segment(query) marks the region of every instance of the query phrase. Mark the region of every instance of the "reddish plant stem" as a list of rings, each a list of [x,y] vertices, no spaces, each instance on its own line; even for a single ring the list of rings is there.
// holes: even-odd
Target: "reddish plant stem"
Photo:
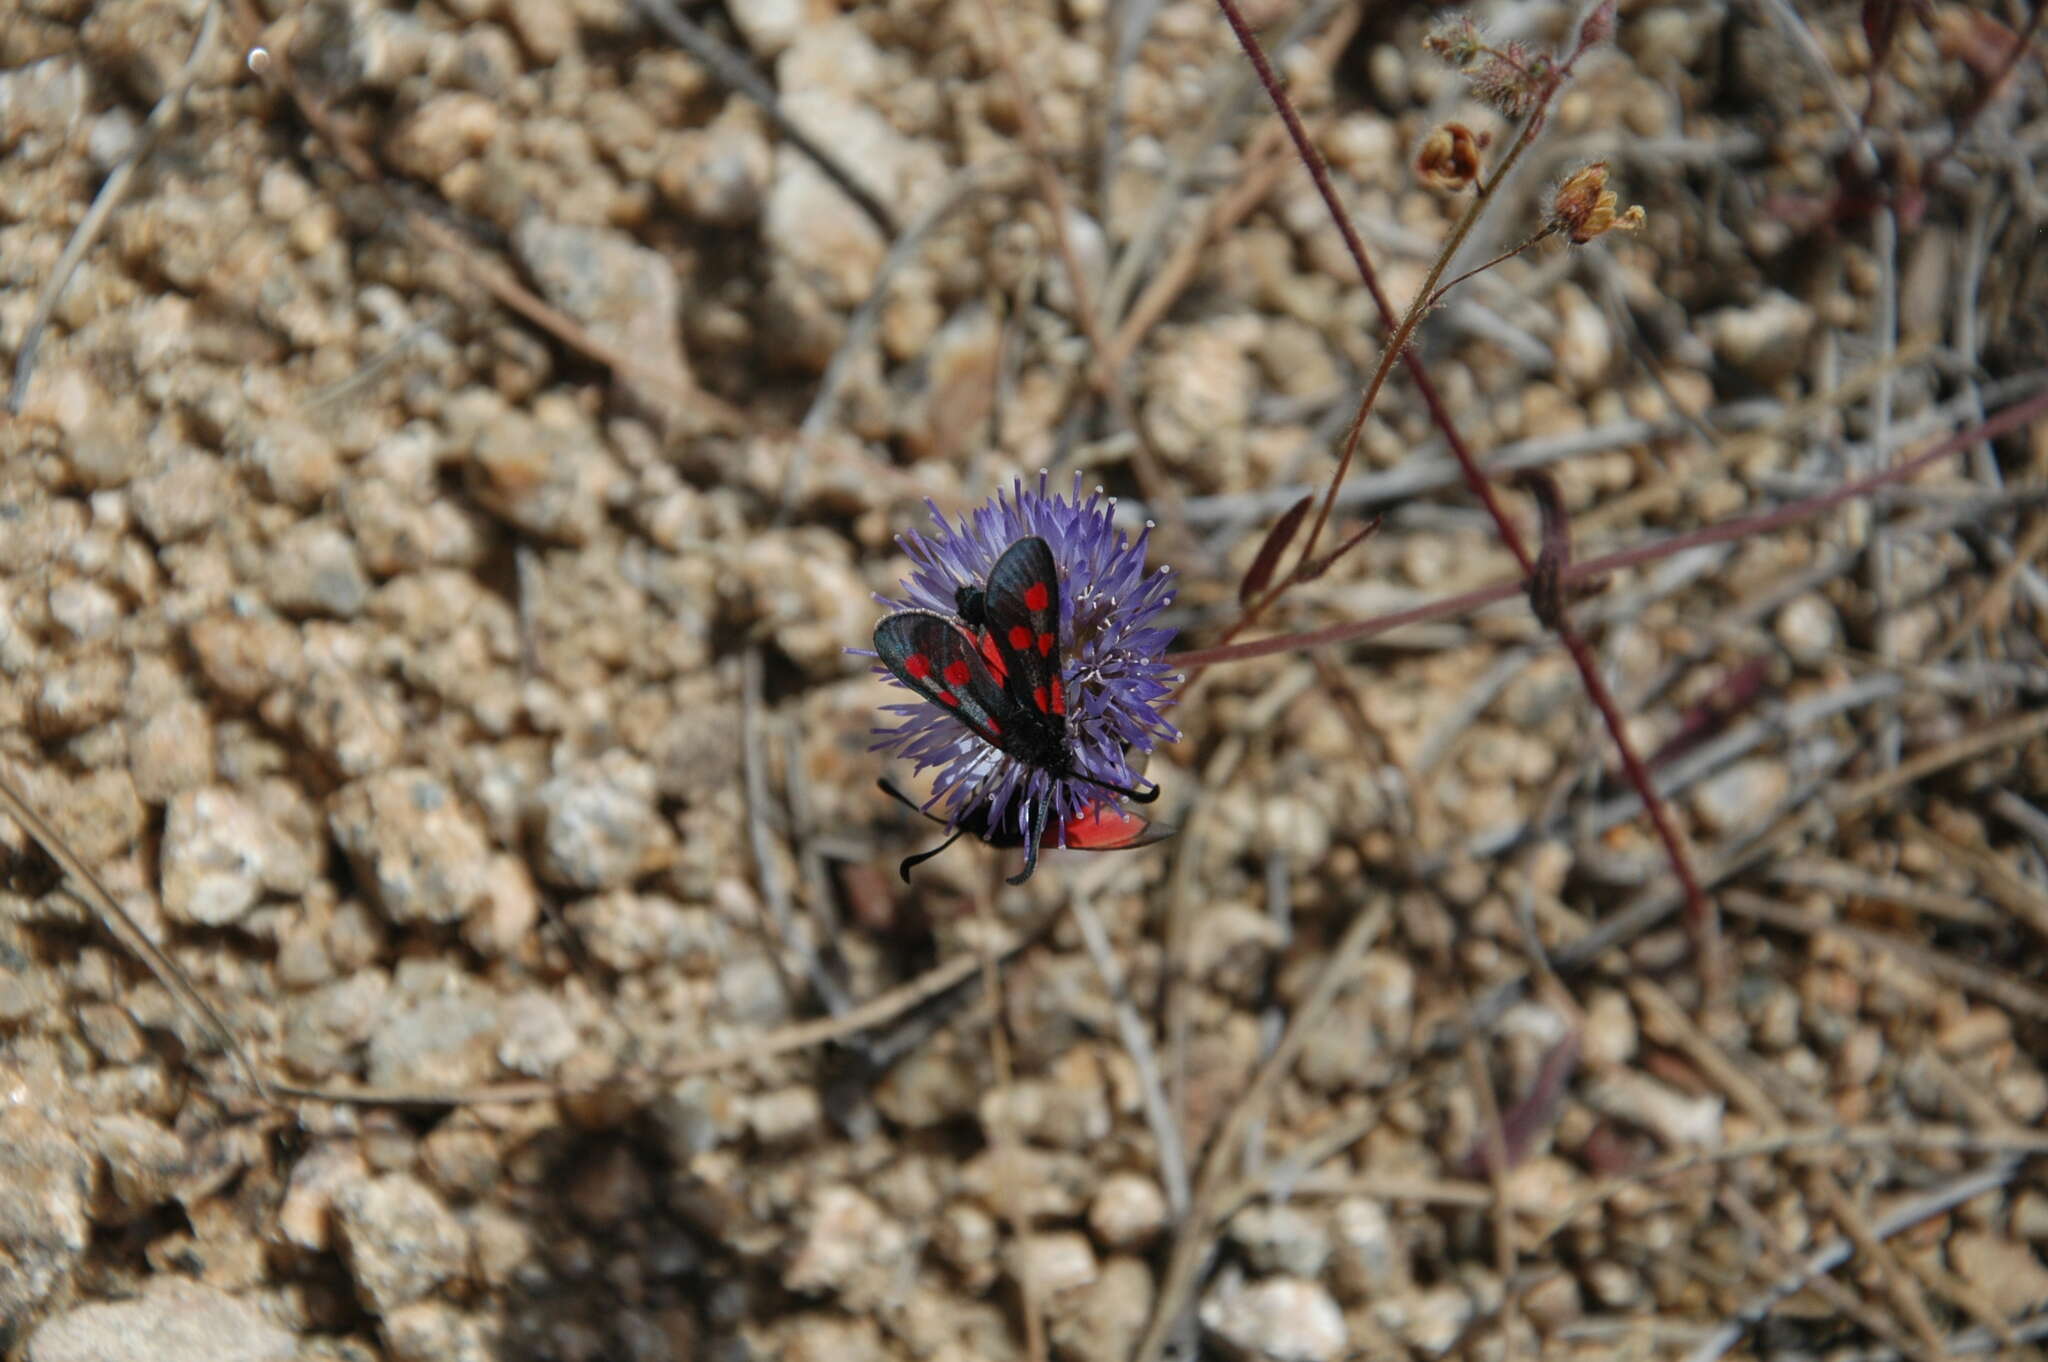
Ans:
[[[1559,573],[1561,584],[1568,586],[1671,557],[1694,548],[1764,535],[1814,518],[1891,483],[1900,482],[1983,441],[1998,438],[2048,414],[2048,390],[2010,406],[1978,425],[1946,438],[1929,449],[1885,470],[1843,484],[1821,495],[1789,503],[1770,512],[1739,518],[1572,564]],[[1525,580],[1516,578],[1371,619],[1339,623],[1323,629],[1168,655],[1167,662],[1183,668],[1249,660],[1370,639],[1407,625],[1455,617],[1526,593]]]
[[[1686,898],[1685,916],[1709,995],[1718,991],[1718,916],[1701,886],[1684,843],[1664,801],[1658,795],[1627,733],[1624,719],[1601,675],[1591,648],[1562,615],[1552,625],[1580,673],[1585,690],[1603,720],[1630,783],[1641,799]],[[1387,299],[1354,224],[1340,202],[1326,166],[1235,0],[1216,0],[1288,132],[1390,333],[1398,327],[1398,316]],[[1457,428],[1419,356],[1403,346],[1401,358],[1431,416],[1459,464],[1466,485],[1485,508],[1526,578],[1536,565],[1521,536]],[[1539,125],[1561,80],[1561,75],[1546,85],[1524,131]]]

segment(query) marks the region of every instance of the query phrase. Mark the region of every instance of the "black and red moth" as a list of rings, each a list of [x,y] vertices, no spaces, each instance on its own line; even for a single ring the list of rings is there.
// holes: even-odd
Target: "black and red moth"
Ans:
[[[1061,605],[1057,566],[1046,540],[1030,535],[1012,542],[991,569],[984,587],[960,586],[957,594],[958,620],[932,611],[906,610],[888,615],[877,624],[873,643],[884,665],[906,687],[950,712],[972,733],[1016,761],[1045,772],[1053,781],[1046,794],[1025,807],[1018,837],[1026,853],[1023,871],[1008,882],[1021,885],[1035,870],[1039,848],[1049,832],[1054,791],[1059,781],[1078,780],[1144,804],[1158,798],[1158,787],[1141,793],[1079,772],[1067,735],[1067,710],[1059,632]],[[1112,845],[1098,842],[1097,850],[1139,844],[1145,821],[1112,809],[1115,819],[1105,825],[1100,804],[1061,827],[1070,840],[1109,837],[1131,819],[1142,825]],[[903,862],[902,873],[940,851],[967,830],[997,845],[982,811],[971,809],[941,847]]]

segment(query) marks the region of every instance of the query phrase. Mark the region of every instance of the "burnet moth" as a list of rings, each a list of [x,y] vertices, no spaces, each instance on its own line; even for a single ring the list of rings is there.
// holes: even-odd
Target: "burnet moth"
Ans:
[[[1143,792],[1097,779],[1078,770],[1068,739],[1059,629],[1061,605],[1057,565],[1045,539],[1029,535],[1010,544],[994,564],[983,587],[961,586],[955,594],[959,619],[926,610],[903,610],[884,617],[876,626],[873,644],[882,662],[901,684],[947,711],[979,739],[1017,761],[1045,772],[1054,781],[1079,781],[1142,804],[1158,798],[1158,786]],[[1055,830],[1051,825],[1052,800],[1049,794],[1024,807],[1022,830],[1015,834],[1025,853],[1024,868],[1009,884],[1022,884],[1035,872],[1039,847],[1048,841],[1111,850],[1140,844],[1150,824],[1103,800]],[[906,880],[910,869],[970,831],[993,845],[1003,845],[987,826],[986,804],[957,819],[954,834],[936,850],[906,859],[901,868]]]

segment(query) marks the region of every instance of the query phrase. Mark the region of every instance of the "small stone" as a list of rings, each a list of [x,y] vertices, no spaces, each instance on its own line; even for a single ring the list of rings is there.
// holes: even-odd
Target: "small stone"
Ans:
[[[415,178],[433,182],[463,163],[476,160],[497,137],[503,120],[497,102],[484,95],[463,91],[445,91],[431,96],[396,128],[386,142],[386,154],[394,165]]]
[[[419,1169],[440,1192],[465,1202],[490,1193],[504,1173],[494,1134],[478,1125],[462,1123],[458,1118],[442,1122],[420,1142]]]
[[[205,707],[190,699],[178,699],[149,713],[138,722],[132,720],[127,744],[130,773],[138,797],[150,804],[164,803],[177,795],[211,783],[214,776],[212,720]]]
[[[1780,642],[1797,661],[1811,665],[1825,660],[1841,647],[1842,633],[1839,616],[1832,603],[1820,593],[1810,592],[1796,597],[1780,609],[1775,622],[1775,633]]]
[[[114,1113],[93,1117],[91,1139],[107,1170],[107,1198],[97,1210],[96,1218],[104,1223],[124,1223],[144,1214],[170,1198],[172,1186],[185,1169],[187,1158],[184,1142],[158,1122],[142,1114]]]
[[[159,546],[174,543],[209,530],[224,520],[228,501],[228,477],[219,460],[198,450],[184,450],[173,456],[163,468],[135,482],[131,492],[131,504],[138,523]]]
[[[320,428],[304,422],[285,419],[266,421],[239,456],[256,470],[269,497],[299,509],[311,510],[339,484],[340,460],[333,441]]]
[[[1589,1065],[1627,1065],[1635,1055],[1640,1041],[1633,1009],[1626,995],[1617,989],[1605,988],[1593,994],[1587,1004],[1585,1022],[1581,1037],[1582,1061]]]
[[[1721,361],[1763,384],[1790,376],[1802,366],[1807,341],[1816,320],[1813,309],[1786,294],[1773,291],[1748,307],[1729,308],[1712,313],[1705,320],[1705,328]]]
[[[876,1106],[888,1120],[903,1128],[914,1130],[929,1128],[976,1110],[976,1095],[972,1065],[951,1049],[929,1044],[919,1048],[886,1072],[873,1093]]]
[[[774,164],[774,151],[751,104],[735,96],[717,118],[705,127],[677,133],[666,139],[655,169],[655,185],[662,195],[688,216],[709,226],[738,227],[755,221],[762,212]]]
[[[1521,1297],[1520,1306],[1534,1325],[1545,1334],[1552,1334],[1579,1319],[1584,1314],[1578,1282],[1568,1273],[1558,1272],[1530,1286]]]
[[[495,1343],[494,1330],[483,1321],[440,1301],[420,1300],[389,1312],[381,1322],[381,1333],[393,1362],[489,1362],[502,1355]]]
[[[520,530],[569,545],[590,543],[603,522],[613,489],[621,484],[622,472],[588,424],[566,413],[554,412],[559,419],[543,421],[506,409],[489,422],[477,436],[470,460],[471,486],[480,502]]]
[[[20,1322],[33,1317],[37,1308],[64,1290],[91,1237],[89,1201],[93,1173],[92,1160],[76,1141],[37,1107],[37,1099],[50,1097],[10,1068],[0,1067],[0,1321]],[[54,1353],[58,1357],[88,1357],[88,1353]]]
[[[1104,1262],[1092,1283],[1058,1303],[1058,1309],[1049,1312],[1048,1328],[1059,1357],[1077,1362],[1124,1362],[1133,1355],[1150,1314],[1155,1293],[1151,1271],[1141,1258],[1120,1255]]]
[[[398,760],[405,720],[398,702],[352,668],[331,663],[319,663],[309,668],[292,701],[298,732],[308,747],[326,757],[344,777],[371,775]]]
[[[1230,1239],[1244,1252],[1248,1266],[1263,1274],[1281,1274],[1310,1279],[1318,1277],[1332,1250],[1327,1226],[1303,1208],[1289,1203],[1276,1204],[1259,1202],[1232,1216],[1228,1230]]]
[[[470,1243],[461,1225],[429,1188],[410,1175],[399,1173],[344,1186],[334,1198],[335,1221],[345,1261],[365,1306],[382,1314],[421,1297],[463,1271]]]
[[[368,1177],[368,1166],[355,1142],[336,1140],[314,1146],[293,1164],[287,1188],[278,1211],[278,1226],[290,1242],[310,1252],[324,1253],[331,1244],[333,1198],[340,1189],[363,1183]]]
[[[1758,757],[1740,761],[1705,780],[1694,790],[1690,801],[1693,811],[1708,831],[1729,837],[1773,815],[1789,791],[1792,778],[1786,764],[1773,758]]]
[[[50,588],[48,599],[50,617],[74,643],[90,642],[103,637],[112,631],[121,616],[122,608],[117,598],[103,586],[90,581],[68,580]]]
[[[1097,1279],[1097,1263],[1093,1250],[1085,1236],[1070,1231],[1029,1235],[1007,1254],[1009,1275],[1015,1282],[1031,1281],[1035,1290],[1050,1298],[1089,1285]]]
[[[1579,1085],[1582,1098],[1598,1112],[1646,1128],[1670,1148],[1712,1148],[1720,1146],[1724,1099],[1710,1093],[1691,1098],[1658,1080],[1634,1071],[1616,1069],[1594,1074]]]
[[[1088,1208],[1088,1224],[1098,1243],[1108,1250],[1139,1249],[1156,1237],[1164,1227],[1167,1214],[1165,1197],[1154,1179],[1144,1174],[1126,1171],[1114,1173],[1104,1179]]]
[[[798,1143],[822,1129],[824,1115],[822,1102],[817,1088],[807,1085],[795,1085],[759,1095],[748,1104],[747,1115],[749,1125],[756,1138],[768,1146]]]
[[[1363,1197],[1349,1197],[1338,1202],[1333,1212],[1334,1240],[1333,1281],[1346,1300],[1361,1301],[1390,1296],[1410,1287],[1410,1268],[1406,1248],[1396,1234],[1383,1202]]]
[[[453,923],[486,903],[490,889],[490,851],[478,823],[447,786],[424,768],[400,768],[353,782],[337,792],[330,801],[329,824],[336,841],[351,862],[363,888],[394,923]]]
[[[558,0],[507,0],[506,17],[512,30],[537,65],[548,67],[555,65],[571,50],[576,41],[575,7],[561,4]]]
[[[1289,1277],[1273,1277],[1248,1285],[1234,1274],[1223,1278],[1204,1298],[1198,1311],[1202,1325],[1240,1355],[1269,1362],[1332,1362],[1344,1354],[1348,1336],[1342,1312],[1327,1292],[1316,1282]]]
[[[1586,1286],[1593,1299],[1607,1309],[1626,1310],[1641,1303],[1645,1298],[1644,1284],[1639,1274],[1631,1266],[1610,1260],[1594,1263],[1584,1273]]]
[[[784,1288],[803,1295],[835,1295],[847,1310],[858,1311],[895,1298],[916,1252],[916,1243],[904,1227],[886,1214],[875,1202],[849,1186],[837,1185],[826,1187],[815,1199],[801,1243],[783,1275]]]
[[[1583,291],[1571,284],[1560,285],[1556,295],[1559,330],[1554,343],[1559,372],[1576,392],[1585,393],[1593,390],[1606,379],[1612,360],[1613,345],[1607,315]]]
[[[1187,947],[1187,968],[1192,976],[1239,1000],[1247,999],[1252,991],[1264,986],[1272,954],[1284,943],[1285,934],[1279,923],[1266,914],[1244,903],[1229,902],[1209,905],[1195,917]]]
[[[735,7],[732,20],[748,47],[759,60],[772,60],[792,44],[806,21],[816,22],[821,18],[811,0],[753,0],[746,4]]]
[[[113,652],[97,652],[48,672],[35,695],[34,718],[38,732],[47,737],[69,737],[95,727],[120,710],[130,670],[128,659]]]
[[[146,1278],[140,1295],[132,1299],[82,1305],[47,1320],[28,1337],[27,1362],[125,1362],[146,1357],[151,1362],[286,1362],[296,1356],[296,1341],[290,1332],[267,1319],[255,1303],[174,1274]]]
[[[614,752],[599,762],[587,764],[547,781],[533,798],[541,819],[537,864],[543,877],[556,884],[587,892],[623,887],[655,867],[653,857],[662,844],[660,822],[653,802],[656,791],[652,768]]]
[[[667,961],[693,966],[706,965],[725,953],[729,932],[709,909],[684,907],[663,896],[614,891],[581,900],[568,907],[565,916],[590,954],[607,967],[625,974]]]
[[[362,969],[292,1000],[287,1006],[285,1018],[285,1054],[288,1062],[300,1072],[316,1077],[325,1077],[352,1063],[356,1049],[367,1039],[382,1010],[389,988],[389,977],[379,970]]]
[[[282,894],[303,891],[313,872],[305,852],[288,835],[235,790],[217,786],[180,793],[169,802],[162,844],[162,901],[166,914],[179,921],[217,927],[239,921],[267,891]]]
[[[498,1061],[505,1069],[535,1077],[546,1077],[577,1051],[577,1031],[562,1003],[548,993],[528,989],[505,1000],[498,1011],[502,1032],[495,1052]]]
[[[1425,1356],[1433,1357],[1445,1354],[1454,1346],[1472,1320],[1476,1306],[1471,1295],[1462,1285],[1446,1283],[1381,1305],[1376,1311],[1383,1324],[1393,1328],[1406,1343]]]
[[[399,964],[391,996],[379,1012],[368,1038],[365,1069],[372,1084],[379,1087],[449,1091],[476,1085],[491,1075],[501,1028],[500,999],[469,975],[457,973],[437,961],[419,960]]]
[[[187,639],[203,673],[214,689],[231,700],[254,703],[275,688],[295,683],[303,665],[298,631],[280,618],[222,615],[196,620],[188,628]]]
[[[635,361],[635,372],[622,376],[629,391],[652,411],[680,418],[679,404],[695,389],[681,338],[682,288],[669,261],[622,232],[606,228],[563,226],[534,215],[513,231],[513,250],[548,300],[587,327],[595,338]]]
[[[2014,1201],[2011,1216],[2012,1232],[2036,1242],[2048,1241],[2048,1193],[2037,1189],[2028,1189],[2021,1192]]]
[[[369,597],[370,585],[354,543],[333,520],[320,518],[299,522],[278,539],[270,551],[265,584],[266,597],[276,609],[295,616],[320,615],[348,618],[360,612]]]

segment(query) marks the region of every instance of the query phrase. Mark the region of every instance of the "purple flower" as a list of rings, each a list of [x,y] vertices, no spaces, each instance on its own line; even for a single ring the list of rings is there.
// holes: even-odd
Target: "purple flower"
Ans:
[[[965,727],[951,712],[922,698],[882,707],[903,720],[896,728],[880,729],[876,748],[909,760],[919,769],[938,768],[927,809],[938,808],[954,827],[972,811],[985,808],[987,832],[1024,835],[1026,809],[1047,808],[1031,822],[1064,832],[1065,823],[1110,797],[1093,779],[1129,789],[1139,784],[1125,753],[1180,739],[1179,731],[1161,716],[1177,677],[1161,658],[1174,631],[1151,623],[1175,596],[1170,569],[1144,570],[1149,525],[1132,541],[1111,523],[1115,502],[1097,490],[1083,501],[1078,473],[1070,497],[1049,494],[1049,476],[1041,471],[1035,490],[1020,481],[953,525],[932,505],[937,531],[928,536],[911,530],[897,539],[915,569],[901,584],[907,599],[882,604],[956,616],[958,587],[982,588],[995,561],[1020,538],[1040,536],[1051,550],[1061,578],[1060,643],[1066,699],[1066,731],[1075,773],[1061,779],[995,748]],[[877,674],[901,688],[886,668]]]

